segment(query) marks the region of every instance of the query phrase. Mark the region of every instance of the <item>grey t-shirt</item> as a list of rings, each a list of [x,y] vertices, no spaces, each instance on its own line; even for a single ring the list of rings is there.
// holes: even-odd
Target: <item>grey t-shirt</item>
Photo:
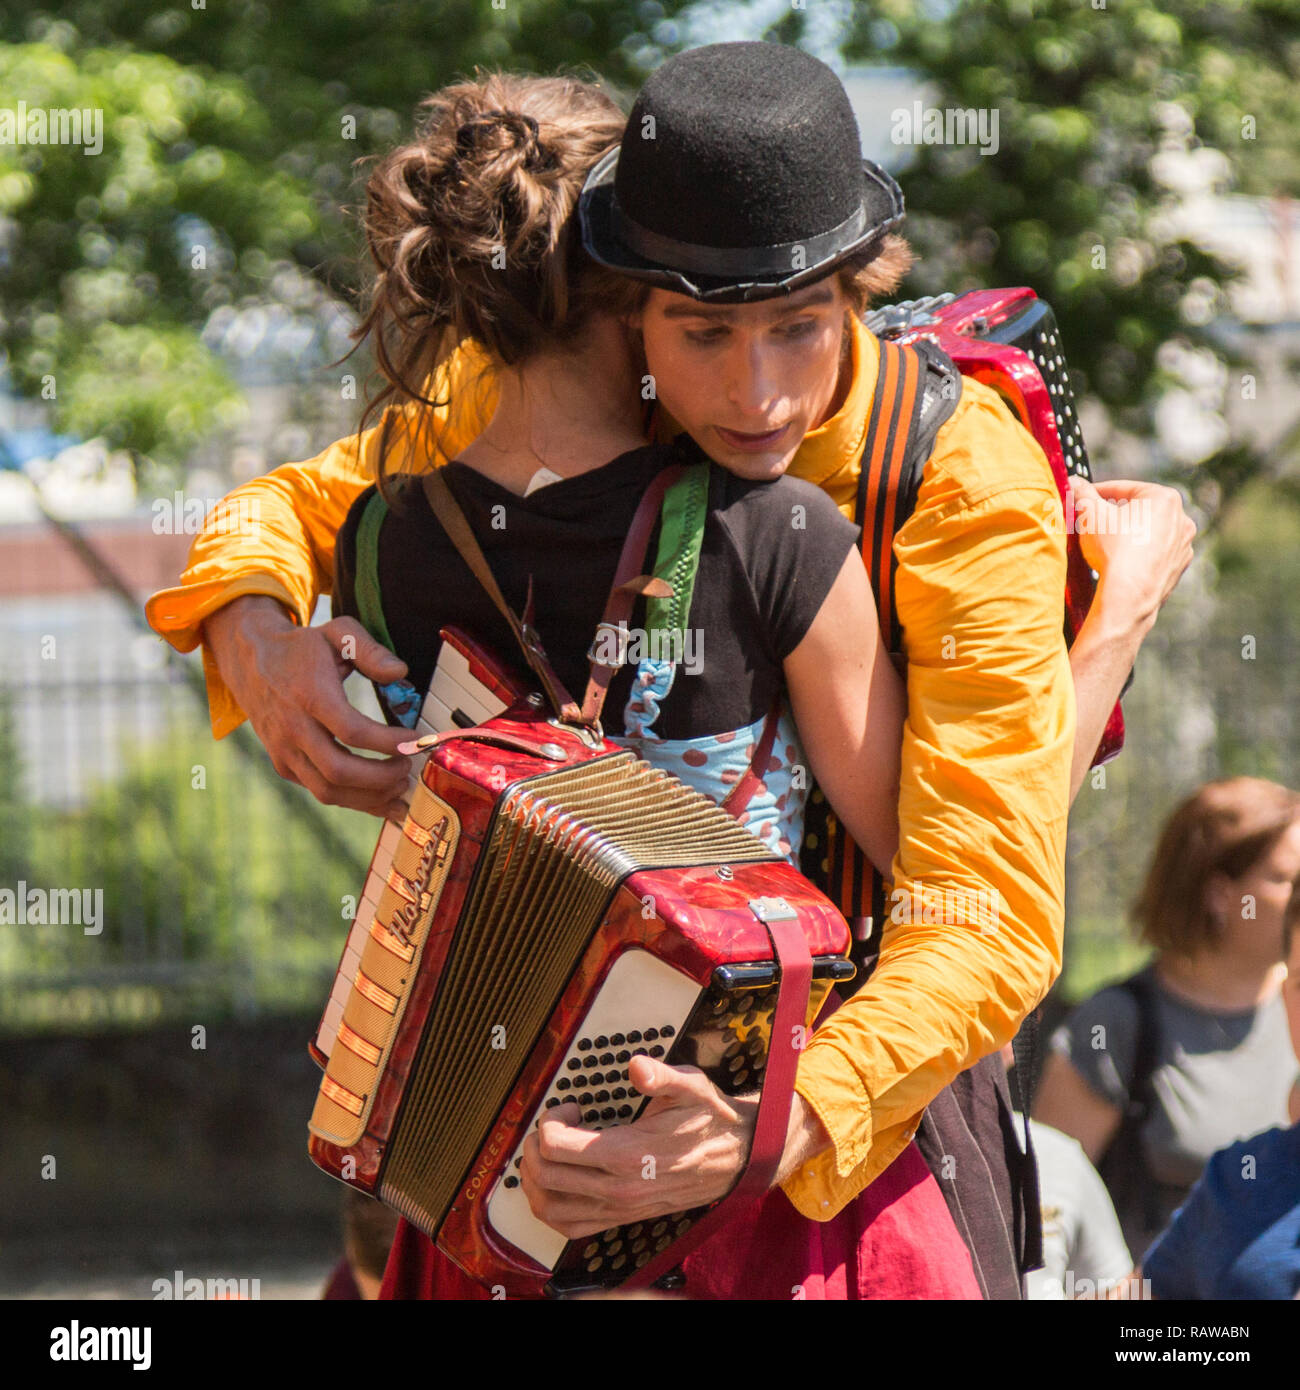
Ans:
[[[1176,998],[1161,988],[1149,966],[1144,976],[1155,983],[1157,1044],[1152,1086],[1155,1102],[1141,1132],[1143,1151],[1158,1188],[1159,1224],[1145,1222],[1135,1183],[1127,1192],[1112,1192],[1128,1246],[1138,1259],[1171,1217],[1215,1151],[1267,1128],[1288,1124],[1287,1098],[1300,1070],[1291,1044],[1280,994],[1259,1008],[1229,1013],[1212,1012]],[[1129,991],[1110,986],[1078,1006],[1051,1039],[1052,1048],[1067,1059],[1102,1098],[1124,1108],[1136,1058],[1137,1005]]]

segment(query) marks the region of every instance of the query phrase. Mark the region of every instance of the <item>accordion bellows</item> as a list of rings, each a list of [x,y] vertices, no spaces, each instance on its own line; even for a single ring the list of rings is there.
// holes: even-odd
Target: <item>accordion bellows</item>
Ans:
[[[570,1243],[534,1219],[516,1176],[522,1143],[541,1111],[572,1099],[592,1127],[632,1122],[643,1103],[626,1071],[637,1052],[699,1067],[734,1095],[760,1087],[779,982],[765,915],[796,916],[819,968],[808,1013],[818,1010],[833,977],[847,973],[848,927],[830,903],[712,801],[611,743],[591,747],[565,729],[519,708],[435,749],[425,765],[355,974],[309,1127],[311,1156],[327,1171],[378,1196],[430,1235],[472,1276],[516,1294],[619,1282],[669,1246],[700,1213],[675,1213],[632,1237]],[[495,734],[535,747],[533,754],[492,741]]]

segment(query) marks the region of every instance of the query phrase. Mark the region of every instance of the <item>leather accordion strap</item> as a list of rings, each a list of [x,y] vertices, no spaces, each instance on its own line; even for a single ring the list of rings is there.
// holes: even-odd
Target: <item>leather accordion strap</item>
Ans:
[[[626,1288],[645,1287],[675,1270],[688,1254],[763,1197],[773,1184],[785,1149],[800,1048],[800,1034],[806,1023],[812,975],[812,960],[803,931],[796,920],[766,921],[780,968],[780,985],[754,1134],[747,1165],[737,1185],[679,1239],[620,1286]]]
[[[596,656],[597,643],[604,632],[617,644],[622,641],[622,633],[639,594],[661,599],[672,595],[672,586],[644,573],[649,541],[665,495],[686,471],[682,465],[673,465],[664,469],[651,481],[639,503],[623,547],[613,583],[589,658],[591,672],[582,703],[582,719],[592,726],[599,720],[610,682],[623,663],[599,661]]]
[[[584,722],[581,711],[550,665],[538,635],[531,625],[531,584],[528,603],[522,620],[515,614],[504,598],[468,521],[439,470],[435,470],[423,476],[423,487],[431,508],[458,552],[507,622],[520,646],[527,663],[540,682],[548,702],[558,718],[564,722],[576,724]]]

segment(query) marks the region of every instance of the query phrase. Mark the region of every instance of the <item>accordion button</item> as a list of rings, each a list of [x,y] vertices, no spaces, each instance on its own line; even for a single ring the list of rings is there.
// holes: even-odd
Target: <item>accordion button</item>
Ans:
[[[582,1060],[576,1057],[574,1057],[569,1059],[566,1065],[569,1070],[579,1070],[582,1066]]]
[[[504,1186],[508,1189],[512,1189],[518,1187],[520,1184],[520,1179],[513,1176],[509,1176],[504,1181]]]
[[[600,1118],[606,1121],[613,1120],[616,1116],[616,1110],[612,1107],[606,1107],[600,1111]]]
[[[585,1038],[579,1040],[577,1044],[578,1051],[582,1052],[591,1050],[593,1045],[591,1040]],[[578,1060],[574,1058],[574,1063]],[[569,1065],[573,1065],[572,1061]]]
[[[612,1093],[612,1098],[616,1100],[622,1100],[626,1098],[627,1092],[625,1088],[620,1086],[614,1089]]]
[[[569,1079],[565,1077],[560,1077],[556,1083],[556,1089],[562,1091],[570,1089],[571,1084]]]
[[[633,1107],[626,1105],[622,1105],[617,1112],[618,1117],[626,1119],[633,1114]]]
[[[607,1244],[618,1239],[620,1232],[620,1227],[614,1227],[608,1229],[601,1234],[601,1240]]]
[[[608,1067],[613,1065],[615,1060],[614,1054],[610,1053],[603,1053],[598,1060],[600,1065]]]
[[[603,1104],[607,1102],[611,1099],[610,1093],[606,1090],[602,1090],[595,1093],[594,1098],[594,1102],[598,1104]]]
[[[585,1092],[578,1096],[578,1103],[582,1106],[590,1106],[593,1102],[595,1098],[591,1092]]]
[[[611,1036],[610,1040],[610,1045],[614,1047],[621,1047],[626,1040],[623,1034],[619,1033]]]
[[[659,1031],[653,1027],[644,1031],[644,1040],[648,1042],[654,1042],[659,1036]]]
[[[638,1031],[634,1031],[627,1034],[626,1041],[631,1044],[639,1043],[642,1039],[642,1034]]]
[[[623,1241],[620,1239],[616,1239],[609,1244],[606,1254],[610,1256],[616,1255],[623,1249]]]
[[[611,1261],[611,1269],[616,1270],[620,1270],[627,1262],[627,1256],[621,1254]]]
[[[599,1253],[601,1247],[599,1241],[592,1241],[583,1249],[583,1258],[588,1260]]]
[[[663,1235],[667,1231],[668,1226],[666,1221],[660,1220],[655,1223],[650,1232],[651,1236],[657,1238]]]
[[[749,1079],[750,1074],[748,1070],[743,1070],[735,1074],[733,1081],[734,1085],[739,1088],[745,1084]]]
[[[671,1025],[665,1025],[660,1031],[660,1035],[665,1038],[670,1038],[675,1035],[676,1029]]]
[[[610,1044],[609,1039],[603,1035],[595,1038],[593,1046],[598,1049],[607,1048]]]
[[[631,1058],[631,1052],[625,1049],[616,1054],[616,1064],[625,1065]]]
[[[650,1056],[653,1058],[660,1058],[665,1055],[665,1051],[664,1047],[660,1045],[657,1045],[650,1049]]]
[[[600,1257],[592,1258],[587,1264],[586,1268],[589,1273],[594,1273],[601,1268],[603,1261]]]
[[[591,1124],[596,1122],[599,1118],[598,1112],[594,1110],[589,1110],[583,1114],[584,1123]]]

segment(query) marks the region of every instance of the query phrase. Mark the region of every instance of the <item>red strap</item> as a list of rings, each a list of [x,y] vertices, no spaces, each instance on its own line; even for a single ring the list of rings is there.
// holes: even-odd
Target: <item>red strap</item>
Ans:
[[[744,775],[721,804],[721,808],[733,817],[738,819],[762,784],[762,778],[766,773],[777,733],[782,702],[779,690],[766,718],[758,746]]]
[[[622,1284],[622,1288],[645,1287],[677,1268],[689,1253],[765,1195],[775,1180],[786,1145],[791,1104],[812,979],[812,960],[802,927],[796,919],[766,922],[780,969],[780,983],[754,1134],[746,1168],[737,1185],[674,1243]]]

